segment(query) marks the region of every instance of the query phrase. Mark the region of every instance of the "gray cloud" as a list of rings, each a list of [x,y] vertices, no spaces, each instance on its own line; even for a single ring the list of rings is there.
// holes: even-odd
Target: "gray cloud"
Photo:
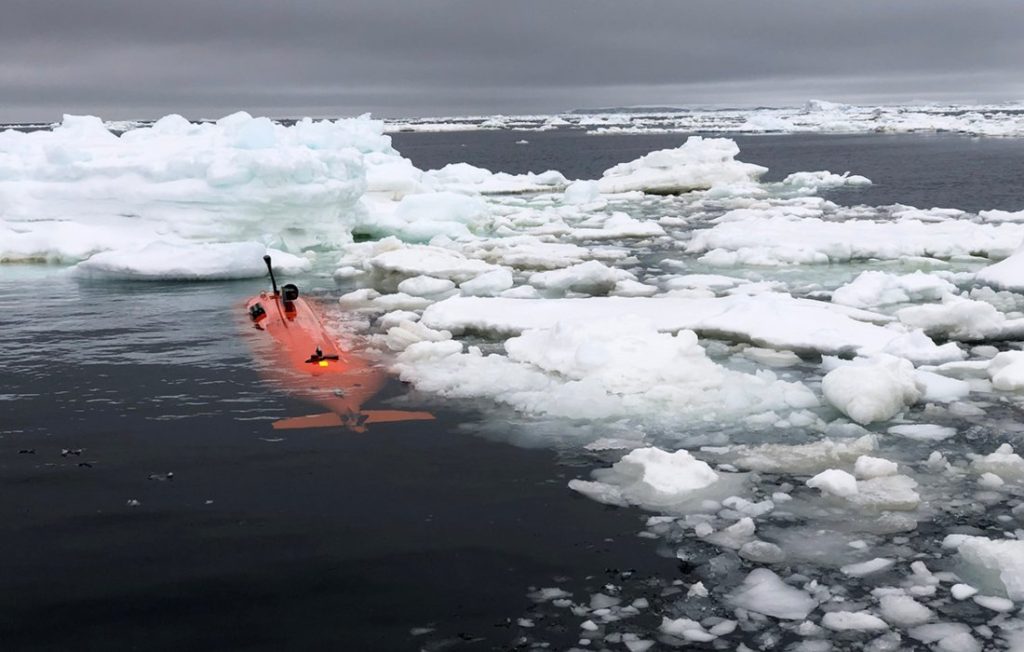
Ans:
[[[303,0],[288,3],[277,0],[94,0],[13,0],[0,10],[0,120],[53,120],[64,112],[90,112],[113,118],[152,117],[175,111],[191,116],[214,116],[238,109],[282,115],[342,115],[365,111],[393,115],[554,111],[583,106],[645,104],[781,104],[819,97],[843,101],[996,100],[1024,98],[1024,39],[1019,38],[1019,4],[1014,0],[862,0],[856,3],[824,0],[475,0]]]

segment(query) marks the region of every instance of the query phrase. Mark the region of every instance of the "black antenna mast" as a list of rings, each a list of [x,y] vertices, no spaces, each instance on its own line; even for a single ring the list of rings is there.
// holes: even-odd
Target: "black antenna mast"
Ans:
[[[278,287],[277,286],[276,281],[272,267],[270,255],[264,255],[263,259],[268,269],[269,274],[271,279],[273,290],[274,295],[277,296],[279,295]]]

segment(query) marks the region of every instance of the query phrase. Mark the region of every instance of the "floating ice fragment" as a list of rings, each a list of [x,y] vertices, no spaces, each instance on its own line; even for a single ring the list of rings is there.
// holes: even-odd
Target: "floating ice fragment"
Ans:
[[[895,474],[899,471],[897,463],[881,458],[872,457],[867,455],[862,455],[855,461],[854,472],[855,476],[860,479],[867,479]]]
[[[619,164],[605,171],[598,183],[601,193],[620,193],[637,190],[655,194],[676,194],[726,185],[750,185],[768,170],[759,166],[736,161],[735,157],[740,150],[733,140],[690,136],[683,145],[675,149],[668,149],[652,152],[631,162]]]
[[[917,441],[941,441],[947,439],[956,435],[956,428],[931,424],[910,424],[904,425],[894,426],[887,429],[888,433]]]
[[[834,631],[846,631],[850,630],[867,631],[888,630],[889,626],[886,622],[876,616],[865,611],[852,612],[848,611],[835,611],[824,614],[821,622],[823,626]]]
[[[1002,444],[992,453],[984,456],[972,455],[971,469],[978,473],[993,473],[1005,481],[1015,481],[1024,480],[1024,459],[1008,444]]]
[[[258,278],[267,274],[263,258],[264,254],[271,253],[275,270],[287,274],[308,270],[311,264],[308,259],[276,250],[268,250],[264,245],[254,242],[232,243],[171,243],[156,241],[138,249],[118,249],[98,253],[75,266],[74,270],[79,275],[92,278],[142,280],[187,280],[191,281]]]
[[[837,469],[828,469],[816,475],[806,482],[807,486],[819,489],[823,492],[842,497],[849,497],[855,495],[858,491],[857,482],[854,476],[844,471]]]
[[[859,308],[872,308],[880,306],[918,301],[932,301],[939,300],[946,294],[956,292],[956,287],[945,279],[918,271],[908,275],[897,275],[879,271],[864,271],[854,281],[837,289],[832,296],[832,302]]]
[[[855,440],[841,440],[823,439],[814,443],[793,445],[779,444],[767,444],[759,446],[737,446],[730,450],[736,457],[733,463],[742,468],[766,472],[805,474],[813,474],[828,468],[852,462],[860,455],[874,451],[878,445],[876,435],[867,434]]]
[[[963,577],[970,580],[972,585],[983,591],[1004,595],[1014,601],[1024,601],[1024,541],[1016,540],[995,540],[977,536],[949,535],[943,542],[943,547],[954,548],[958,551],[958,557],[964,568]]]
[[[887,355],[879,355],[872,359],[860,360],[841,366],[828,373],[822,381],[822,389],[826,398],[832,405],[858,423],[865,424],[890,419],[906,407],[916,402],[922,395],[917,385],[913,366],[909,361]]]
[[[895,562],[891,559],[881,558],[875,558],[867,561],[844,566],[840,569],[844,574],[856,577],[860,577],[892,568]]]
[[[906,628],[924,624],[934,617],[934,612],[909,596],[903,595],[886,595],[880,599],[880,611],[883,618],[888,622],[896,626]]]
[[[727,599],[733,606],[780,619],[791,620],[804,620],[819,604],[807,593],[786,584],[771,570],[759,568],[750,572],[739,587]]]

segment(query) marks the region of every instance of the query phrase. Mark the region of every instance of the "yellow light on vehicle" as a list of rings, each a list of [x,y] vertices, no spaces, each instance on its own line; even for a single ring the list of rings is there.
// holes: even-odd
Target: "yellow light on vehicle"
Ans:
[[[328,365],[328,361],[324,360],[322,360],[318,362],[318,363],[320,367],[327,367]]]

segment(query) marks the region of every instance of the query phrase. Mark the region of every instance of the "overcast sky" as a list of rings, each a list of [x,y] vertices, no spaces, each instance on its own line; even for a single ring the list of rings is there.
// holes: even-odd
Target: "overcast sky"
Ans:
[[[1024,22],[1020,0],[163,0],[5,0],[0,7],[0,122],[57,119],[63,113],[94,113],[110,119],[157,117],[173,111],[191,117],[215,117],[240,109],[277,116],[346,115],[368,111],[380,116],[553,112],[582,107],[637,105],[796,105],[810,98],[857,102],[976,101],[1024,100]]]

